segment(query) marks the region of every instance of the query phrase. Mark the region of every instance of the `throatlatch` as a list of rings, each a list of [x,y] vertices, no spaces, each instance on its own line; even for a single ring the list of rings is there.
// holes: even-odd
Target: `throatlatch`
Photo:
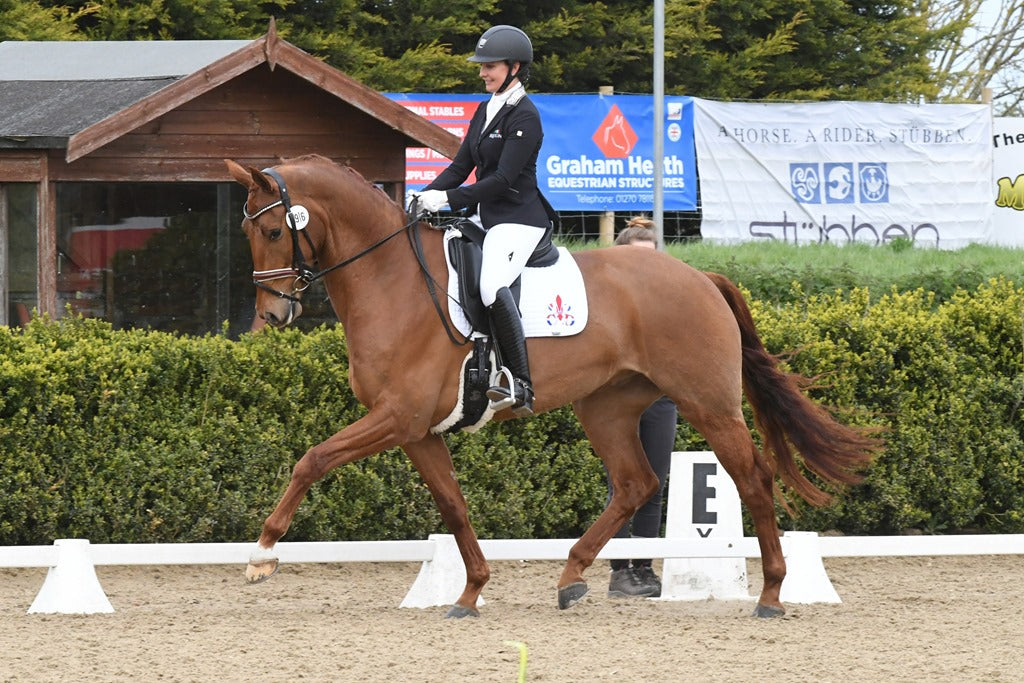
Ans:
[[[534,414],[532,407],[534,397],[530,375],[525,338],[519,311],[511,292],[506,286],[498,290],[495,302],[488,309],[492,332],[492,337],[499,355],[501,374],[505,376],[508,386],[495,385],[488,389],[487,395],[491,402],[490,407],[495,411],[511,407],[513,414],[520,417]]]

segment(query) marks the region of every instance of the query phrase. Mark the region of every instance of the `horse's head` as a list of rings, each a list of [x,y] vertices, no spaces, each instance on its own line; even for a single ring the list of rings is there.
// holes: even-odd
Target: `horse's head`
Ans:
[[[343,270],[368,256],[414,225],[416,220],[408,220],[404,209],[350,166],[342,166],[323,156],[311,154],[285,160],[273,167],[259,170],[225,159],[230,175],[248,190],[242,226],[248,237],[253,259],[257,314],[270,325],[280,327],[288,324],[302,313],[300,300],[305,289],[315,280],[323,278],[333,307],[340,317],[339,302],[345,299],[343,280],[363,282],[358,276],[343,278],[342,272],[351,273],[360,267]],[[377,277],[386,270],[389,259],[378,252],[372,265],[363,265],[362,273],[373,272]]]
[[[243,228],[249,240],[254,266],[253,278],[257,288],[256,307],[258,316],[271,325],[278,327],[287,325],[302,313],[301,297],[316,272],[318,240],[323,240],[324,228],[316,203],[298,194],[287,184],[282,171],[270,168],[261,171],[251,167],[245,167],[231,160],[224,160],[232,177],[249,190],[244,208]]]

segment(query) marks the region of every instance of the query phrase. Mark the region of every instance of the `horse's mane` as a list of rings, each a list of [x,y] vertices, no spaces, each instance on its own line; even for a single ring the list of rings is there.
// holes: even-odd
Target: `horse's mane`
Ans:
[[[385,191],[375,184],[367,180],[358,170],[347,164],[340,164],[332,159],[319,154],[312,153],[281,160],[280,165],[294,165],[298,166],[321,165],[338,172],[342,179],[348,178],[357,183],[362,187],[368,188],[374,197],[374,201],[382,201],[392,208],[401,210],[401,206],[394,201]]]

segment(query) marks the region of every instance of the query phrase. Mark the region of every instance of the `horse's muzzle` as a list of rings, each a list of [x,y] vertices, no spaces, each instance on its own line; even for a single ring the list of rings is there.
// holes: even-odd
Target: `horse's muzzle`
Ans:
[[[279,328],[285,327],[299,317],[302,312],[302,307],[301,302],[285,300],[280,300],[282,310],[274,310],[275,307],[267,307],[259,314],[269,325]]]

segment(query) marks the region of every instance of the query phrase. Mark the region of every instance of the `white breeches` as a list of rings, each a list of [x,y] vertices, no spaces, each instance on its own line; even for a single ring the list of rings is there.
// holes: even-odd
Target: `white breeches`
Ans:
[[[494,303],[498,290],[509,286],[522,272],[528,259],[545,233],[545,228],[511,223],[500,223],[488,229],[483,244],[480,288],[482,302],[486,307]]]

